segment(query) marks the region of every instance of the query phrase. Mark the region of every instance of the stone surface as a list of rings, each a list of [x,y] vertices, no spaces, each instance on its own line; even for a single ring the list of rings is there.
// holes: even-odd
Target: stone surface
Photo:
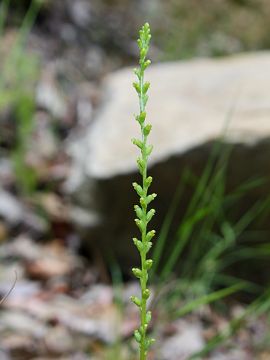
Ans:
[[[184,323],[180,322],[180,326],[178,326],[178,332],[174,335],[163,341],[161,349],[162,359],[167,360],[174,358],[176,358],[180,360],[184,360],[189,359],[191,355],[202,350],[205,344],[204,341],[201,327],[198,325]]]
[[[154,126],[149,140],[155,145],[150,164],[150,171],[154,178],[153,189],[160,195],[156,205],[158,213],[153,225],[160,227],[176,189],[183,169],[189,166],[198,176],[203,169],[211,152],[213,141],[220,138],[226,143],[234,144],[227,173],[229,189],[241,184],[250,177],[269,174],[270,98],[269,86],[270,76],[267,70],[270,65],[270,52],[250,54],[215,60],[204,59],[185,62],[164,63],[151,66],[146,77],[151,83],[148,111],[148,119]],[[137,98],[131,84],[134,79],[131,68],[127,68],[114,73],[107,78],[104,84],[104,101],[95,118],[83,136],[75,140],[71,148],[74,158],[73,172],[67,187],[75,196],[77,202],[91,214],[98,214],[102,216],[102,225],[88,225],[92,232],[87,229],[87,240],[101,247],[105,254],[114,253],[121,263],[130,263],[133,251],[130,247],[130,238],[136,231],[133,222],[132,204],[138,202],[131,189],[131,182],[137,178],[136,161],[137,152],[130,139],[138,135],[138,125],[132,117],[138,110]],[[266,186],[247,201],[247,204],[254,202],[259,194],[267,190]],[[182,211],[187,199],[182,201]]]
[[[23,208],[19,201],[12,195],[8,192],[4,190],[0,187],[0,218],[2,218],[6,220],[9,224],[17,224],[22,221],[23,217]]]
[[[251,144],[269,135],[270,129],[269,115],[270,111],[270,95],[268,91],[269,79],[266,70],[270,64],[270,53],[260,53],[216,60],[203,59],[186,62],[165,63],[150,67],[146,75],[151,84],[148,107],[148,119],[153,125],[151,140],[155,147],[151,160],[152,164],[160,161],[174,154],[184,153],[189,150],[201,145],[222,135],[227,124],[227,137],[229,141]],[[138,112],[138,104],[136,96],[131,85],[134,80],[132,70],[128,68],[117,72],[107,78],[105,85],[106,89],[106,97],[104,105],[100,110],[94,125],[90,127],[86,135],[85,148],[79,143],[82,154],[86,155],[85,160],[86,172],[90,177],[99,178],[106,178],[125,173],[135,169],[136,148],[130,145],[130,139],[139,133],[136,121],[132,121],[132,115]]]

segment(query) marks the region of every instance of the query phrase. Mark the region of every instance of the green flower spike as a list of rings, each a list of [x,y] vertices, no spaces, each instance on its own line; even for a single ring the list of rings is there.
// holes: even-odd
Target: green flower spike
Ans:
[[[147,301],[150,295],[150,291],[147,287],[148,277],[148,273],[153,263],[152,259],[147,259],[147,254],[152,245],[151,240],[155,234],[154,230],[148,231],[147,226],[155,213],[154,209],[147,210],[148,205],[154,200],[157,194],[147,194],[153,178],[147,175],[147,167],[148,159],[154,146],[147,144],[148,135],[150,134],[152,126],[145,123],[146,117],[146,112],[145,110],[148,99],[147,93],[151,83],[144,81],[144,75],[146,68],[151,64],[150,60],[146,59],[149,47],[151,37],[149,24],[145,23],[139,32],[138,46],[140,51],[139,68],[133,69],[138,80],[132,84],[138,95],[140,113],[135,118],[139,125],[141,130],[141,139],[132,139],[133,144],[139,148],[140,154],[137,160],[138,169],[142,177],[142,185],[133,182],[133,186],[140,199],[139,201],[140,205],[135,205],[134,209],[137,217],[135,222],[139,229],[141,236],[141,240],[134,238],[133,241],[140,254],[141,262],[141,268],[133,268],[132,271],[135,277],[139,279],[141,288],[141,298],[131,297],[132,302],[139,308],[141,324],[139,328],[134,333],[135,339],[139,345],[140,360],[146,360],[149,347],[155,340],[147,337],[147,329],[151,319],[151,312],[147,310]]]

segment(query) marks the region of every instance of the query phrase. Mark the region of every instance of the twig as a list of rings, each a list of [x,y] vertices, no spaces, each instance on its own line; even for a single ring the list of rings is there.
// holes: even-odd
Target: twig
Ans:
[[[15,286],[17,282],[17,273],[15,269],[14,273],[15,271],[15,278],[11,287],[9,290],[0,301],[0,305],[2,305],[6,300],[9,296],[15,287]]]

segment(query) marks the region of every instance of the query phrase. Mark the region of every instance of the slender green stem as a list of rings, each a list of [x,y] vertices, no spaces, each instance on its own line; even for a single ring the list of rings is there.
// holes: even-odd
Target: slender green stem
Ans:
[[[140,254],[141,262],[141,268],[133,268],[132,270],[135,276],[140,280],[141,292],[141,299],[133,296],[131,299],[139,309],[141,323],[139,329],[134,332],[135,339],[139,343],[140,355],[140,360],[146,360],[149,347],[155,340],[147,338],[147,330],[151,317],[151,312],[147,310],[147,301],[150,295],[150,291],[147,287],[148,281],[148,273],[153,263],[151,259],[147,259],[147,255],[152,245],[151,240],[155,234],[154,230],[148,231],[147,226],[155,212],[154,208],[148,211],[148,206],[155,198],[156,194],[148,195],[148,190],[153,179],[147,175],[147,167],[148,159],[152,151],[152,145],[148,145],[147,140],[151,129],[151,125],[145,123],[146,115],[145,109],[148,99],[147,92],[150,84],[144,81],[144,74],[145,70],[150,64],[150,60],[146,60],[151,37],[149,24],[146,23],[139,32],[140,36],[138,40],[138,44],[140,52],[140,67],[134,70],[135,74],[138,78],[138,82],[134,82],[133,85],[139,97],[139,115],[136,116],[136,121],[139,123],[141,131],[141,139],[133,139],[133,143],[139,148],[141,154],[137,161],[139,171],[142,177],[142,186],[136,183],[133,184],[135,190],[139,196],[140,200],[140,205],[135,205],[135,210],[137,217],[135,221],[140,231],[141,237],[141,241],[134,237],[133,241]]]
[[[142,276],[140,280],[141,288],[141,296],[142,300],[141,309],[141,324],[146,324],[146,300],[143,296],[145,290],[147,286],[147,272],[145,268],[146,256],[145,249],[143,249],[141,253],[141,258]],[[144,136],[144,125],[142,122],[141,127],[141,134],[143,142],[143,146],[141,150],[142,157],[143,163],[143,188],[144,192],[143,197],[145,200],[147,196],[147,188],[145,183],[147,176],[147,159],[145,150],[146,146],[147,137]],[[139,96],[140,102],[140,115],[145,111],[145,106],[143,100],[143,90],[144,78],[142,66],[141,65],[140,90]],[[146,358],[145,339],[145,331],[140,335],[142,335],[140,356],[140,360],[144,360]],[[145,244],[147,225],[142,228],[142,243]],[[146,222],[147,205],[142,208],[143,212],[143,217],[142,219],[145,224]]]

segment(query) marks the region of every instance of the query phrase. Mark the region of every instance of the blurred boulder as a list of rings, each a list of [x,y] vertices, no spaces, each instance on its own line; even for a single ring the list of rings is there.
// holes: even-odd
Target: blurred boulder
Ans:
[[[17,224],[21,222],[23,218],[24,210],[21,204],[17,199],[17,198],[12,195],[8,192],[4,190],[0,187],[0,218],[2,218],[9,224],[13,225]]]
[[[252,176],[269,176],[270,139],[270,94],[269,89],[270,75],[267,70],[270,65],[270,52],[263,52],[215,60],[204,59],[191,61],[158,64],[150,67],[146,77],[152,84],[149,92],[148,119],[154,126],[149,140],[155,147],[150,162],[150,172],[154,179],[152,190],[158,193],[158,198],[155,202],[157,213],[152,226],[159,229],[167,212],[184,169],[188,167],[197,175],[201,174],[212,150],[212,144],[219,138],[226,144],[234,144],[226,174],[228,190],[233,189]],[[137,233],[134,224],[133,204],[137,203],[137,198],[132,189],[131,183],[139,180],[136,167],[137,150],[131,143],[130,139],[139,135],[138,126],[132,115],[138,113],[138,101],[131,84],[135,77],[129,67],[109,75],[104,84],[104,100],[94,120],[84,132],[74,140],[69,149],[73,157],[73,168],[67,186],[68,191],[73,194],[74,202],[86,211],[92,220],[97,214],[102,221],[89,221],[89,226],[80,224],[80,228],[85,231],[87,248],[93,244],[109,257],[115,256],[122,266],[129,267],[137,257],[136,251],[133,247],[131,237]],[[244,199],[250,205],[261,195],[266,196],[269,186],[269,182],[255,191],[249,199]],[[180,218],[190,196],[185,193],[178,211]]]
[[[65,100],[57,86],[56,77],[54,73],[55,69],[48,68],[42,73],[42,78],[37,87],[36,92],[36,100],[38,107],[45,110],[49,113],[54,117],[58,119],[63,119],[67,114],[67,105]]]
[[[204,347],[204,341],[201,326],[193,324],[186,323],[179,321],[175,326],[177,330],[176,334],[163,341],[161,351],[162,355],[162,359],[169,360],[175,358],[183,360],[186,360],[190,358],[193,353],[201,351]]]

